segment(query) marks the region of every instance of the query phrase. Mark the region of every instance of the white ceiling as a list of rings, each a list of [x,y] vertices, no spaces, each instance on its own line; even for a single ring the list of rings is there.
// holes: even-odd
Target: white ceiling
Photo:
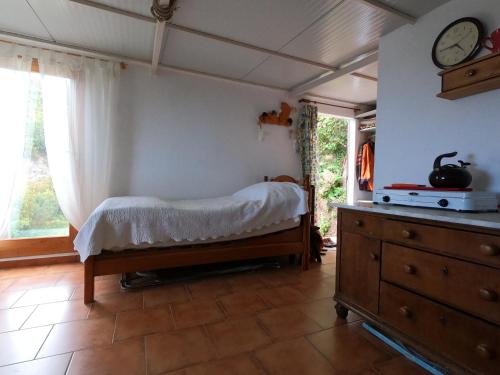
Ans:
[[[364,53],[376,49],[381,36],[404,24],[405,19],[357,0],[178,0],[178,8],[174,14],[173,23],[264,48],[322,63],[336,66]],[[1,0],[0,30],[39,38],[45,40],[151,62],[155,27],[153,23],[94,8],[66,0]],[[294,61],[176,30],[168,30],[161,59],[162,64],[288,89],[326,72],[323,68]],[[376,93],[376,82],[350,76],[345,76],[311,90],[317,94],[345,98],[357,102],[373,100],[373,85]],[[417,17],[448,1],[446,0],[379,0],[384,3]],[[151,0],[93,0],[99,3],[146,16],[150,16]],[[364,74],[376,76],[376,66],[363,68]]]

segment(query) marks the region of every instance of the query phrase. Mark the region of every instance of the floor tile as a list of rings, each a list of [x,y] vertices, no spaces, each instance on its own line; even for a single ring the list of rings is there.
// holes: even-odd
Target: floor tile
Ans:
[[[291,286],[281,286],[279,287],[269,288],[258,290],[258,294],[269,304],[277,307],[282,306],[294,304],[302,302],[308,299],[305,295]]]
[[[65,273],[61,274],[61,276],[59,280],[58,280],[56,284],[57,286],[66,285],[77,287],[80,287],[84,282],[84,275],[83,270],[81,271],[77,271]]]
[[[68,371],[68,375],[93,375],[97,374],[116,375],[139,375],[146,374],[146,367],[144,339],[135,339],[127,340],[98,348],[92,348],[75,352]]]
[[[270,287],[274,287],[288,285],[293,284],[298,282],[298,278],[294,274],[286,272],[282,272],[285,270],[274,270],[272,271],[264,271],[259,274],[259,278],[266,286]]]
[[[24,295],[15,303],[13,307],[17,307],[33,305],[55,302],[67,300],[73,292],[73,288],[69,287],[61,286],[59,287],[54,287],[35,289],[30,290],[26,291]]]
[[[141,291],[134,291],[132,292],[123,292],[103,295],[96,298],[96,302],[93,303],[89,315],[89,319],[92,319],[104,317],[110,317],[119,312],[140,309],[143,307],[143,299]]]
[[[269,305],[255,292],[243,292],[239,293],[235,293],[220,297],[218,299],[221,303],[226,313],[230,316],[235,317],[235,316],[252,315],[261,311],[268,309]]]
[[[196,326],[198,325],[211,323],[223,320],[225,317],[222,311],[215,300],[201,299],[186,303],[174,304],[172,305],[175,324],[177,328],[183,328]]]
[[[0,333],[10,331],[16,330],[20,328],[35,308],[35,306],[27,306],[29,307],[24,307],[0,310]]]
[[[32,276],[15,279],[13,283],[8,287],[8,290],[23,290],[41,288],[45,288],[55,286],[57,282],[61,279],[62,275],[60,274],[42,274],[40,275]]]
[[[361,320],[360,316],[350,311],[347,317],[345,320],[338,317],[335,310],[335,300],[329,298],[301,304],[294,306],[318,323],[321,327],[325,329]]]
[[[177,371],[169,373],[169,375],[235,375],[253,375],[264,374],[263,370],[259,368],[253,360],[247,355],[239,355],[234,357],[200,364]]]
[[[16,279],[7,279],[3,280],[0,280],[0,292],[1,292],[7,289]]]
[[[84,320],[58,324],[54,325],[53,329],[44,344],[37,357],[38,358],[89,348],[93,348],[113,343],[112,342],[114,327],[114,320],[103,318],[104,319]]]
[[[171,314],[169,306],[165,307],[150,309],[144,309],[121,312],[117,314],[114,341],[127,339],[132,337],[148,335],[149,334],[165,332],[173,329],[174,327]]]
[[[398,357],[385,362],[375,364],[374,367],[380,375],[398,375],[402,374],[407,375],[425,375],[429,373],[420,367],[403,357]]]
[[[318,331],[322,329],[317,323],[298,309],[291,307],[287,307],[283,308],[277,308],[263,312],[258,315],[258,319],[266,329],[269,334],[274,338],[282,338],[299,336],[304,335]]]
[[[0,280],[7,279],[26,277],[30,277],[42,274],[46,272],[48,266],[41,266],[39,267],[22,267],[8,268],[0,269]]]
[[[313,334],[308,336],[309,341],[330,361],[333,367],[342,372],[358,373],[370,369],[374,362],[386,360],[392,358],[387,352],[373,345],[357,333],[356,329],[354,325],[343,325],[328,330]]]
[[[336,373],[328,361],[319,353],[303,338],[299,338],[288,341],[282,341],[260,350],[256,351],[256,357],[264,367],[270,374],[282,375],[316,375],[327,374],[331,375]]]
[[[0,293],[0,309],[4,309],[9,308],[26,292],[24,291],[4,291]]]
[[[49,375],[65,375],[69,363],[71,359],[71,353],[67,353],[61,355],[44,358],[16,364],[4,367],[0,367],[0,375]]]
[[[209,299],[228,294],[232,292],[230,285],[222,278],[214,278],[193,282],[188,284],[188,288],[193,299],[205,298]]]
[[[96,298],[105,295],[109,294],[113,294],[117,293],[124,292],[121,287],[119,281],[112,279],[106,279],[102,280],[96,280],[94,284],[95,287],[94,294]],[[75,289],[74,293],[71,297],[72,300],[83,299],[84,293],[84,289],[83,284]]]
[[[305,299],[310,301],[315,300],[327,298],[332,298],[334,294],[335,290],[335,281],[333,277],[331,278],[324,278],[316,282],[304,281],[297,284],[293,286],[307,297]]]
[[[267,344],[271,343],[271,339],[259,325],[255,318],[245,318],[243,319],[229,320],[207,326],[207,330],[214,343],[219,357],[223,357],[230,356],[245,352],[251,351]]]
[[[266,284],[261,280],[258,273],[253,272],[249,273],[237,274],[229,275],[226,280],[231,287],[234,292],[247,292],[253,290],[265,288]]]
[[[90,310],[90,307],[83,304],[82,301],[64,301],[60,302],[50,303],[37,306],[35,310],[23,326],[23,328],[28,328],[59,323],[85,319],[87,318]]]
[[[12,364],[19,362],[26,361],[34,359],[37,353],[51,329],[51,326],[16,331],[0,334],[0,366]]]
[[[145,289],[143,293],[144,297],[144,308],[152,307],[156,307],[176,302],[186,302],[190,301],[189,295],[184,285],[168,285],[170,286],[157,287],[153,288]]]
[[[146,355],[149,375],[155,375],[175,370],[192,365],[208,361],[213,358],[215,355],[212,345],[201,327],[196,327],[183,330],[169,332],[169,333],[146,336]],[[175,348],[175,350],[169,350],[169,348]]]
[[[47,266],[45,272],[48,273],[64,273],[78,271],[83,271],[84,267],[84,265],[80,262],[72,262],[68,263],[64,263],[51,265]]]

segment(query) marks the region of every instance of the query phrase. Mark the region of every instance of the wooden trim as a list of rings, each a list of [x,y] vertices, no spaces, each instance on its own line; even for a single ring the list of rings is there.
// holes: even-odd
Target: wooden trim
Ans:
[[[77,232],[71,225],[69,231],[69,236],[65,237],[51,237],[27,238],[0,240],[0,259],[9,258],[26,257],[57,254],[60,253],[66,253],[74,251],[73,242]]]
[[[25,259],[16,259],[10,260],[0,261],[0,269],[4,269],[22,267],[36,266],[47,265],[59,264],[70,263],[76,263],[80,261],[79,255],[75,253],[74,255],[68,256],[60,256],[56,255],[48,257],[37,257]]]

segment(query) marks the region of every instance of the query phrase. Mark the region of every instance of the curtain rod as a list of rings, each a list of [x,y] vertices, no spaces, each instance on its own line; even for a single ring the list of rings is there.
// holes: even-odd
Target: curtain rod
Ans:
[[[306,99],[301,99],[300,98],[299,103],[307,103],[324,105],[334,107],[345,109],[355,110],[360,108],[354,107],[349,107],[337,105],[332,104],[323,102],[314,101]]]

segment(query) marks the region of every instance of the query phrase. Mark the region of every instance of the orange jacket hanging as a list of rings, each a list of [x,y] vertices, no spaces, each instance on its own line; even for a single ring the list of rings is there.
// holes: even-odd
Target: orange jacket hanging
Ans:
[[[361,170],[361,177],[360,175],[362,181],[366,181],[367,185],[367,191],[373,191],[374,173],[374,142],[366,142],[362,147]]]

